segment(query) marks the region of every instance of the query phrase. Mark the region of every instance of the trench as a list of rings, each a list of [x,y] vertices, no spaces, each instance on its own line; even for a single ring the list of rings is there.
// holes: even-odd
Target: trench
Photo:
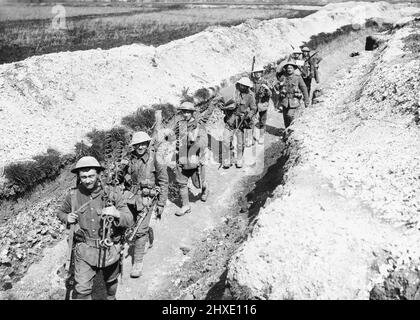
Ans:
[[[249,178],[244,182],[236,194],[237,202],[233,204],[228,217],[237,221],[232,225],[219,225],[214,232],[216,239],[211,242],[223,241],[227,229],[236,235],[223,247],[215,251],[212,244],[204,243],[198,244],[191,262],[187,262],[172,276],[182,279],[180,286],[172,289],[171,293],[162,297],[169,299],[193,299],[216,300],[253,299],[247,292],[232,292],[227,280],[228,266],[231,256],[247,239],[257,221],[258,213],[270,200],[278,186],[285,184],[284,177],[286,170],[285,165],[289,159],[288,156],[293,146],[285,144],[281,141],[276,141],[269,145],[265,151],[265,169],[263,174]],[[336,44],[341,44],[350,37],[351,42],[346,44],[347,48],[353,46],[362,52],[363,48],[365,37],[373,32],[389,30],[391,26],[387,25],[379,29],[373,23],[372,27],[355,32],[345,28],[336,34],[334,38],[323,43],[323,36],[311,38],[313,43],[321,43],[318,49],[330,55],[340,49],[334,48]],[[206,264],[216,259],[220,259],[212,273],[202,272],[200,277],[197,273],[206,269]],[[273,136],[281,136],[283,129],[268,125],[267,132]],[[334,67],[324,71],[323,76],[330,77],[332,82],[336,80],[333,75]],[[348,57],[345,61],[349,63]]]
[[[238,199],[230,203],[224,211],[227,222],[218,224],[211,230],[214,234],[210,242],[199,240],[191,245],[192,249],[189,255],[189,260],[183,263],[180,268],[164,278],[174,278],[181,279],[178,284],[161,287],[154,294],[147,297],[159,299],[166,298],[171,299],[175,298],[214,299],[237,299],[232,294],[226,282],[227,268],[230,257],[234,252],[247,238],[252,229],[260,210],[272,195],[277,186],[283,184],[284,166],[287,160],[287,147],[279,138],[283,132],[281,127],[268,125],[267,133],[271,138],[271,142],[265,151],[265,171],[260,175],[243,178],[231,199]],[[374,30],[374,28],[355,32],[350,31],[345,34],[338,34],[335,39],[330,39],[324,44],[320,45],[320,49],[325,45],[333,46],[334,41],[345,39],[349,34],[353,33],[353,37],[363,37]],[[94,299],[104,299],[104,287],[100,272],[95,279]],[[229,239],[218,249],[214,249],[214,243],[225,240],[227,232],[230,234]],[[217,259],[216,265],[211,268],[209,272],[201,272],[207,268],[206,263]],[[195,288],[190,287],[195,281]]]

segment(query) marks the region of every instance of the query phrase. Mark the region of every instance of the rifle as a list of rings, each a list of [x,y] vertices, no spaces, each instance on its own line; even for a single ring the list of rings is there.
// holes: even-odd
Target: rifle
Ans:
[[[76,224],[71,224],[70,226],[69,237],[68,242],[69,244],[65,266],[65,271],[67,274],[67,278],[65,282],[66,291],[65,300],[69,300],[70,298],[70,294],[74,286],[74,268],[72,268],[72,267],[74,263],[74,236]],[[78,210],[74,211],[74,205],[72,202],[72,212],[76,213],[76,214],[87,206],[93,200],[89,200],[89,201],[82,205]]]
[[[200,188],[203,189],[202,183],[201,172],[202,168],[202,164],[199,164],[197,172],[198,177],[199,181]]]
[[[306,63],[307,62],[319,52],[317,50],[316,52],[307,58],[304,62]]]
[[[156,193],[155,195],[152,199],[152,205],[148,207],[142,208],[144,209],[140,212],[136,222],[134,226],[130,228],[127,229],[124,235],[125,241],[129,243],[132,243],[137,232],[140,227],[141,224],[148,214],[155,211],[157,205],[159,192],[158,189],[155,189]]]

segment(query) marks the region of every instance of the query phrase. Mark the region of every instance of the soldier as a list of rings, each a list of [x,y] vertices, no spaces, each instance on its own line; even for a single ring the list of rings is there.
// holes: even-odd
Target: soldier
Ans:
[[[297,61],[298,60],[302,60],[302,51],[298,49],[293,49],[292,53],[289,58],[290,59]]]
[[[87,156],[80,159],[71,172],[76,174],[79,182],[75,189],[70,190],[57,213],[58,218],[63,222],[69,224],[77,224],[75,227],[74,240],[76,244],[74,248],[75,287],[74,294],[74,299],[82,299],[91,300],[93,280],[98,270],[102,270],[106,286],[107,300],[115,300],[120,270],[119,260],[122,247],[120,241],[123,235],[124,229],[132,225],[133,218],[124,201],[122,193],[119,189],[110,190],[100,182],[100,172],[104,169],[95,158]],[[100,242],[101,238],[100,231],[105,232],[101,226],[101,216],[112,216],[116,226],[111,237],[112,243],[105,248]],[[114,204],[106,207],[107,202]]]
[[[289,60],[284,63],[276,73],[278,80],[274,87],[275,93],[279,95],[279,101],[276,108],[283,112],[283,116],[285,125],[285,128],[289,127],[295,116],[297,109],[301,104],[302,95],[303,95],[305,107],[309,106],[309,100],[306,86],[301,76],[295,74],[297,66],[293,60]]]
[[[315,78],[316,83],[319,83],[318,64],[319,61],[310,55],[310,50],[307,46],[302,48],[304,65],[301,67],[302,73],[303,74],[301,74],[307,88],[308,93],[309,97],[311,93],[311,87],[312,79]]]
[[[176,180],[180,188],[180,192],[182,204],[181,210],[175,213],[178,216],[182,216],[192,211],[189,203],[188,182],[190,177],[197,188],[201,188],[201,200],[206,201],[209,195],[209,191],[205,173],[205,149],[208,144],[208,138],[203,121],[198,121],[194,115],[195,107],[192,102],[184,101],[179,107],[182,118],[178,120],[173,134],[177,141],[177,151]]]
[[[132,149],[129,159],[122,159],[119,175],[119,179],[124,182],[125,188],[129,191],[126,191],[127,205],[137,219],[139,218],[139,214],[144,209],[150,208],[152,204],[152,199],[154,192],[149,192],[157,187],[159,191],[156,216],[161,217],[168,197],[168,178],[167,167],[163,160],[156,156],[157,151],[150,136],[145,132],[134,132],[130,145]],[[133,279],[141,276],[143,265],[143,260],[145,253],[145,247],[149,237],[149,225],[152,214],[152,210],[148,210],[147,214],[143,219],[136,235],[134,250],[134,263],[130,275]]]
[[[257,67],[251,74],[251,78],[254,84],[254,91],[255,97],[258,113],[256,119],[256,126],[259,130],[258,139],[258,144],[263,144],[266,124],[267,118],[267,112],[269,103],[272,93],[270,86],[267,81],[262,78],[264,70],[264,67]],[[253,136],[255,137],[258,135],[254,134]]]
[[[293,49],[293,51],[291,55],[289,56],[288,60],[294,60],[297,66],[296,70],[295,68],[295,73],[299,75],[302,75],[302,68],[304,64],[303,53],[300,49]]]
[[[237,141],[236,156],[236,167],[240,169],[243,165],[244,139],[244,129],[251,129],[251,124],[257,111],[254,94],[251,90],[253,83],[249,78],[243,76],[236,84],[235,96],[232,103],[224,102],[224,106],[221,107],[225,113],[224,121],[225,123],[225,128],[223,136],[222,154],[223,160],[223,167],[226,169],[231,166],[231,153],[230,155],[231,146],[234,134],[236,134]]]

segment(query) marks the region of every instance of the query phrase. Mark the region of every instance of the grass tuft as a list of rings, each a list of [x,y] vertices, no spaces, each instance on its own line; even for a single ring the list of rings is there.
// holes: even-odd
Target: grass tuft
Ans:
[[[53,149],[48,149],[45,155],[44,154],[33,157],[33,161],[27,161],[14,163],[7,165],[4,169],[4,174],[8,182],[7,189],[1,196],[3,198],[15,198],[18,196],[31,191],[38,185],[46,181],[56,178],[60,173],[63,163],[59,152]]]

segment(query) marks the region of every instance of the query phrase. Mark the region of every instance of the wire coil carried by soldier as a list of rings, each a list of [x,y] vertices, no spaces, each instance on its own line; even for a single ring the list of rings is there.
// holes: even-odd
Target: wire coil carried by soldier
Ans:
[[[105,283],[108,300],[115,300],[118,283],[118,277],[121,271],[120,259],[123,247],[121,243],[125,229],[133,224],[133,217],[126,205],[121,190],[109,188],[101,181],[100,174],[105,168],[93,157],[88,156],[80,158],[71,172],[76,174],[78,182],[76,188],[70,190],[61,206],[57,211],[57,215],[60,220],[70,226],[70,237],[69,250],[74,262],[74,276],[75,284],[73,294],[73,299],[92,299],[93,279],[98,271],[102,271]]]

